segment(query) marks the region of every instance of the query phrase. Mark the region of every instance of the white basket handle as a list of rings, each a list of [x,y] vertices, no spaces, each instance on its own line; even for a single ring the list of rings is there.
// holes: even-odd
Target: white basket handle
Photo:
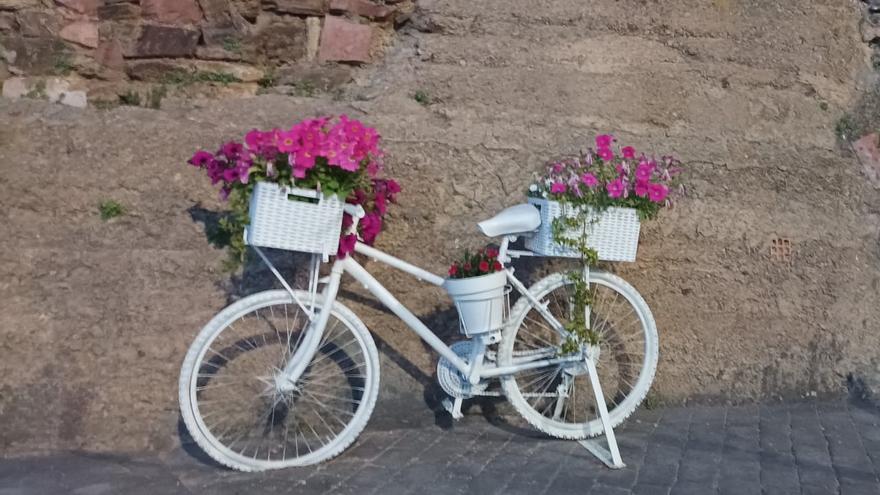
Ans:
[[[282,188],[282,192],[290,199],[291,196],[304,198],[315,199],[322,200],[323,196],[319,192],[315,190],[303,189],[291,187]]]

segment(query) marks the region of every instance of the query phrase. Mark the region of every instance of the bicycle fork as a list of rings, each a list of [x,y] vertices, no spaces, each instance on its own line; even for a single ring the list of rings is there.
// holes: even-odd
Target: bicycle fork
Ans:
[[[297,382],[305,371],[315,354],[319,349],[332,309],[340,284],[342,274],[344,270],[342,264],[336,262],[332,268],[328,283],[322,292],[323,305],[316,318],[312,319],[304,331],[305,335],[299,347],[290,357],[283,370],[279,371],[275,377],[275,386],[277,391],[282,393],[295,391]]]

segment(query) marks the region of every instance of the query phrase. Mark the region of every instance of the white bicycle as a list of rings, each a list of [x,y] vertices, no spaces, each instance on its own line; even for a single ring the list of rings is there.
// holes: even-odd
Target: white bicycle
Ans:
[[[336,299],[342,274],[349,273],[439,354],[438,381],[450,398],[445,407],[458,418],[462,400],[476,395],[504,395],[522,417],[537,429],[553,437],[581,440],[605,433],[614,464],[622,466],[612,430],[637,409],[651,386],[658,359],[658,337],[654,319],[644,300],[632,286],[615,275],[597,270],[585,272],[593,300],[587,321],[600,337],[598,345],[583,345],[578,351],[565,353],[560,349],[567,336],[564,326],[572,314],[572,281],[566,273],[551,274],[527,289],[515,276],[509,261],[532,252],[508,250],[509,243],[536,230],[542,221],[534,207],[520,204],[478,225],[486,236],[500,237],[499,258],[504,264],[508,285],[521,295],[509,311],[502,328],[447,346],[351,256],[336,260],[328,277],[310,282],[311,290],[293,290],[259,249],[255,249],[282,284],[285,290],[269,290],[241,299],[220,312],[201,330],[184,359],[179,382],[180,413],[191,435],[206,453],[222,464],[245,472],[314,464],[339,455],[359,436],[373,411],[379,387],[379,357],[374,341],[362,321]],[[442,286],[445,279],[362,243],[356,244],[355,251],[432,284]],[[364,215],[361,207],[345,206],[356,221]]]

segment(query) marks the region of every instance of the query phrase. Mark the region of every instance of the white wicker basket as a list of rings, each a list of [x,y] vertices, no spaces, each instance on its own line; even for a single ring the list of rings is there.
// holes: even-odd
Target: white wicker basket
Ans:
[[[340,235],[343,210],[343,203],[335,196],[325,196],[314,190],[287,187],[268,182],[258,182],[255,187],[249,203],[249,214],[250,222],[245,232],[245,241],[248,245],[322,254],[325,259],[337,252]]]
[[[599,259],[606,261],[635,261],[637,252],[640,227],[638,212],[632,208],[611,207],[601,213],[589,226],[587,236],[588,245],[598,251]],[[578,251],[560,245],[554,241],[552,233],[552,221],[563,215],[574,216],[576,210],[571,205],[563,205],[556,201],[538,198],[528,198],[528,202],[539,209],[541,217],[540,229],[533,236],[525,238],[525,247],[539,255],[565,257],[581,257]],[[571,232],[572,238],[580,233]]]

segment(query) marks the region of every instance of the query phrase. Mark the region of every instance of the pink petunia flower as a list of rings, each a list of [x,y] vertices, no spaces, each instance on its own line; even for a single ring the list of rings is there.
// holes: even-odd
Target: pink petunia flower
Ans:
[[[263,132],[257,129],[253,129],[247,133],[245,137],[245,143],[247,147],[250,151],[257,152],[261,149],[265,141],[265,137]]]
[[[640,181],[648,181],[651,177],[654,171],[655,167],[647,161],[643,161],[639,163],[636,169],[636,178]]]
[[[621,149],[622,155],[625,159],[631,159],[635,158],[635,150],[632,146],[628,146]]]
[[[595,141],[597,148],[606,148],[610,147],[614,139],[612,135],[600,135],[595,138]]]
[[[595,187],[598,183],[598,179],[591,173],[586,173],[581,177],[581,181],[586,185],[591,188]]]
[[[290,154],[289,161],[291,165],[303,169],[310,169],[314,167],[316,162],[317,154],[314,149],[313,148],[300,148],[295,154]]]
[[[551,189],[550,192],[554,194],[563,194],[566,192],[567,188],[566,184],[562,182],[556,182],[551,185]]]
[[[236,159],[243,150],[243,146],[239,143],[233,141],[223,144],[219,153],[227,157],[227,159],[232,160]]]
[[[340,238],[339,246],[337,254],[338,258],[343,258],[353,251],[358,237],[354,234],[349,234]]]
[[[290,131],[279,131],[277,135],[277,146],[279,151],[286,153],[296,152],[299,147],[299,137],[296,131],[292,130]]]
[[[649,194],[650,186],[648,182],[639,179],[636,183],[634,190],[636,195],[640,197],[644,197]]]
[[[614,156],[613,152],[610,148],[606,147],[602,147],[598,149],[597,154],[603,161],[609,161],[613,160]]]
[[[619,178],[607,183],[606,187],[609,197],[614,198],[619,198],[623,196],[625,191],[625,185],[622,179]]]
[[[382,218],[379,214],[371,213],[373,214],[368,214],[360,221],[361,232],[363,239],[366,244],[372,245],[382,228]]]
[[[214,159],[214,155],[204,150],[200,150],[195,153],[187,163],[200,168],[204,168],[210,161]]]
[[[659,203],[663,202],[666,198],[669,191],[667,186],[663,184],[655,183],[649,184],[649,190],[648,194],[649,198],[652,202]]]

